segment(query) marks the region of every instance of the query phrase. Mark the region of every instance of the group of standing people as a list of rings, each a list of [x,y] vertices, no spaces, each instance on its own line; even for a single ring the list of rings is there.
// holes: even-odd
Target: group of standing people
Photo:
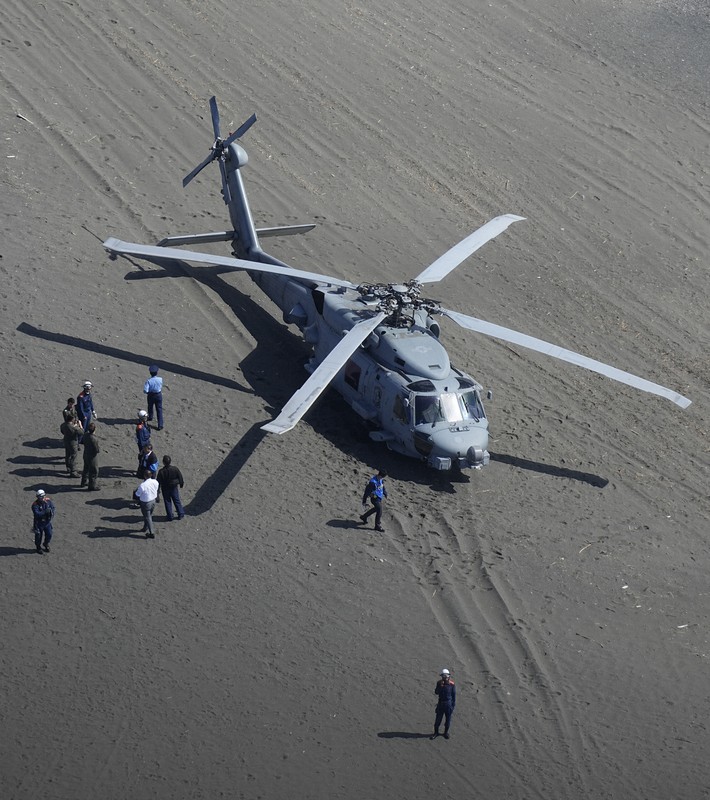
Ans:
[[[157,417],[157,430],[163,430],[164,424],[162,395],[163,381],[157,365],[150,365],[149,370],[150,376],[144,383],[143,390],[147,398],[148,411],[139,410],[136,437],[139,452],[137,475],[142,482],[132,495],[140,504],[144,520],[143,530],[148,538],[154,538],[153,509],[162,492],[167,520],[182,519],[185,515],[179,491],[184,485],[183,476],[168,454],[164,456],[162,469],[158,469],[158,458],[153,449],[149,421]],[[60,429],[64,443],[66,468],[70,478],[81,478],[81,487],[87,487],[89,491],[98,491],[100,443],[96,431],[97,416],[92,395],[93,383],[86,380],[77,398],[68,397]],[[54,504],[43,489],[38,489],[32,507],[36,549],[38,553],[49,552],[49,545],[52,535],[52,520],[56,510]],[[83,456],[83,466],[80,477],[77,467],[80,449]]]

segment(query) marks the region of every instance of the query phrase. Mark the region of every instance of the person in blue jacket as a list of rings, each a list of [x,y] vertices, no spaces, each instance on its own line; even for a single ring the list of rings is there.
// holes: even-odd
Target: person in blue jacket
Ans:
[[[147,396],[148,414],[147,419],[152,422],[154,411],[157,417],[158,430],[162,430],[163,426],[163,417],[162,394],[163,381],[162,377],[158,376],[159,368],[156,364],[149,366],[150,378],[145,381],[144,386],[144,392]]]
[[[38,554],[43,554],[42,544],[45,552],[49,552],[49,546],[53,532],[52,522],[55,512],[55,506],[43,489],[36,490],[36,498],[32,505],[33,519],[33,528],[36,550]]]
[[[150,442],[151,434],[148,424],[147,413],[145,410],[139,410],[138,415],[138,422],[135,430],[136,440],[140,457],[144,447]]]
[[[434,739],[439,735],[439,728],[442,720],[445,720],[444,735],[444,739],[449,739],[449,731],[452,715],[455,708],[456,700],[456,690],[454,682],[451,678],[449,670],[445,668],[441,673],[440,678],[435,687],[435,693],[438,697],[435,719],[434,732],[431,738]]]
[[[365,489],[362,500],[363,507],[369,499],[373,507],[368,511],[360,515],[361,522],[365,523],[372,514],[375,514],[375,530],[381,532],[385,531],[381,524],[382,512],[382,499],[388,497],[387,491],[384,485],[384,480],[387,475],[386,470],[380,469],[377,474],[371,477]]]
[[[76,410],[77,416],[81,423],[85,434],[89,424],[96,419],[96,413],[94,409],[93,400],[91,393],[93,386],[91,381],[85,381],[83,385],[82,392],[77,396],[76,403]]]

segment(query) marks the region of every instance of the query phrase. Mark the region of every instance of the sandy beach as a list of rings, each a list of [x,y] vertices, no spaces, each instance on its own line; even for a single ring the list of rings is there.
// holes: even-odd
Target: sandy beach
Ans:
[[[0,549],[0,796],[9,800],[448,798],[687,800],[710,797],[709,693],[710,271],[710,12],[703,2],[647,0],[365,3],[177,1],[34,4],[5,0],[0,21],[0,117],[3,135],[0,331],[6,403]],[[109,236],[152,245],[168,235],[223,230],[229,225],[214,164],[183,189],[181,179],[207,155],[213,139],[208,100],[216,95],[225,132],[258,115],[242,142],[250,157],[243,176],[257,226],[318,223],[310,234],[266,240],[264,248],[291,265],[357,282],[408,280],[488,219],[507,212],[525,217],[436,286],[436,298],[450,308],[536,336],[671,387],[694,402],[687,408],[444,322],[442,336],[453,363],[490,388],[491,465],[456,482],[367,439],[357,416],[335,392],[327,391],[293,431],[278,437],[261,431],[305,380],[309,345],[244,273],[109,258],[101,243]],[[169,454],[185,476],[186,519],[167,523],[158,505],[156,540],[146,541],[130,497],[136,486],[134,421],[153,362],[164,377],[165,428],[151,435],[158,456]],[[60,411],[91,379],[101,448],[100,491],[88,493],[65,471]],[[359,525],[361,491],[377,467],[389,472],[384,534]],[[450,668],[459,691],[450,740],[431,740],[437,676]],[[30,506],[39,487],[57,504],[51,554],[35,553]]]

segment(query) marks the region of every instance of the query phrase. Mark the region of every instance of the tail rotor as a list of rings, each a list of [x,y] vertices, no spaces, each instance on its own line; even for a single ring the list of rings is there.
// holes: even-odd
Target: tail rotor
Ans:
[[[183,178],[182,187],[186,187],[189,182],[201,172],[201,170],[213,161],[218,159],[220,163],[224,196],[226,201],[228,200],[226,178],[224,167],[225,152],[231,143],[243,136],[256,121],[256,114],[252,114],[239,128],[223,140],[220,134],[220,119],[216,99],[213,95],[209,102],[214,134],[215,138],[209,156],[205,159],[187,175]]]

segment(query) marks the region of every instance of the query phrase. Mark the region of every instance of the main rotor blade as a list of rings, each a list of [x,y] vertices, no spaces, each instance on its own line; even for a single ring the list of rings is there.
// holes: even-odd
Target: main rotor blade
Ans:
[[[224,141],[224,146],[227,147],[236,139],[241,138],[246,132],[257,120],[256,114],[254,113],[234,132]]]
[[[415,280],[420,283],[431,283],[440,281],[474,252],[490,240],[505,230],[514,222],[523,220],[526,218],[510,214],[494,218],[453,247],[424,270]]]
[[[352,328],[328,354],[300,389],[288,401],[276,419],[262,426],[262,430],[278,434],[282,434],[292,429],[329,384],[364,340],[387,317],[383,311],[374,317],[359,323]]]
[[[182,182],[183,188],[205,167],[216,157],[216,153],[212,151],[209,156],[187,175],[184,177]]]
[[[598,373],[604,376],[636,388],[668,399],[682,408],[687,408],[692,401],[669,388],[664,387],[637,376],[569,350],[513,330],[447,309],[441,308],[440,311],[462,327],[515,344],[576,365]]]
[[[140,258],[159,260],[173,259],[198,264],[224,267],[236,271],[249,271],[270,273],[318,283],[322,283],[351,288],[356,288],[354,284],[347,281],[332,277],[284,266],[275,265],[228,257],[219,256],[174,248],[144,245],[135,243],[130,243],[111,237],[102,244],[110,254],[130,255]]]
[[[215,96],[212,96],[209,101],[210,110],[212,119],[213,129],[215,140],[220,139],[220,122],[219,113]]]

